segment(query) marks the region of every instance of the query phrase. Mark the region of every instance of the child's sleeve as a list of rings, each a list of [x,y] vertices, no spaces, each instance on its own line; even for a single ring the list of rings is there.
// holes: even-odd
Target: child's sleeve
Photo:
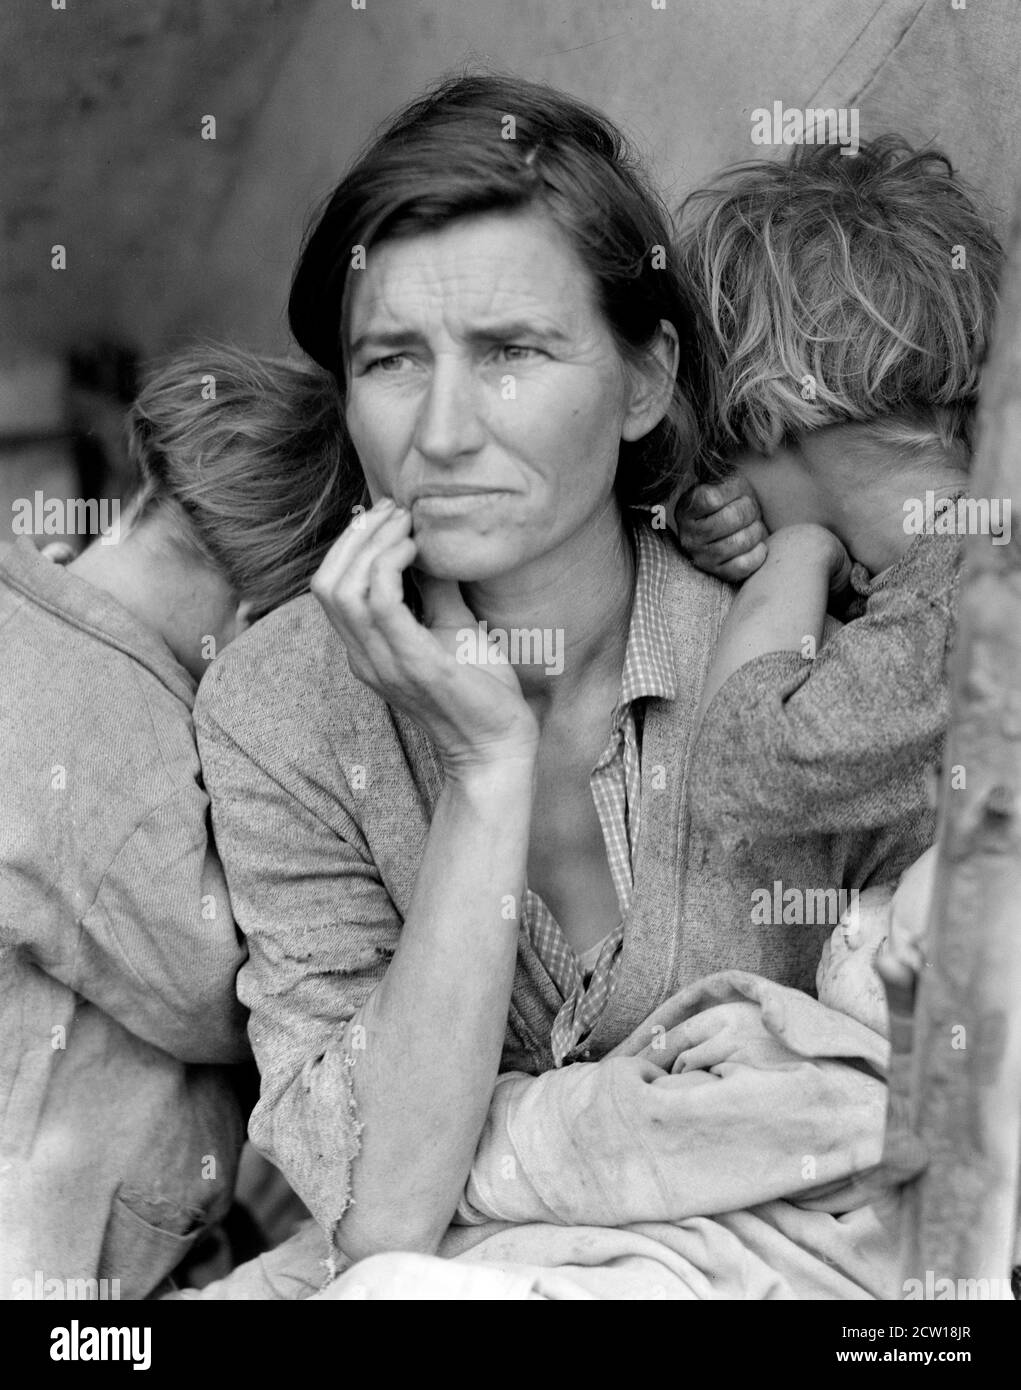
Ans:
[[[791,651],[764,654],[746,663],[721,687],[706,712],[693,753],[691,797],[695,822],[728,835],[750,838],[869,830],[915,815],[926,804],[928,771],[939,766],[950,711],[946,659],[953,631],[960,552],[959,537],[922,536],[915,539],[904,558],[869,586],[865,612],[826,641],[813,660]]]
[[[245,1013],[236,996],[235,978],[246,953],[235,926],[222,869],[212,847],[206,792],[198,783],[174,793],[138,824],[102,877],[95,900],[81,919],[79,937],[66,983],[135,1034],[186,1063],[235,1063],[251,1057],[245,1031]]]

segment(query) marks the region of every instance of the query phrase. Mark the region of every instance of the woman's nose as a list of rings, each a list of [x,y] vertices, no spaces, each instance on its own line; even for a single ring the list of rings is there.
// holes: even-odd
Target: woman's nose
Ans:
[[[477,396],[477,384],[468,364],[446,360],[436,363],[428,388],[421,402],[417,423],[415,443],[418,450],[425,457],[441,462],[477,451],[485,441]]]

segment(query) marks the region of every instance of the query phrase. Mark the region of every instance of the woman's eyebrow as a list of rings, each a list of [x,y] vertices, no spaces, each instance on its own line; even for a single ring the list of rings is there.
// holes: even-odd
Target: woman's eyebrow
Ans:
[[[551,323],[544,323],[526,319],[497,320],[475,326],[466,335],[471,341],[510,341],[517,338],[541,339],[551,343],[564,343],[568,341],[569,335]]]
[[[425,340],[420,333],[409,329],[374,330],[368,329],[357,336],[352,342],[350,350],[353,356],[369,347],[376,349],[392,349],[421,343]]]
[[[517,337],[561,345],[569,341],[569,334],[553,325],[526,319],[516,319],[481,323],[470,328],[463,336],[472,344],[513,341]],[[367,349],[378,350],[392,350],[425,344],[425,335],[414,329],[376,329],[368,328],[352,341],[350,350],[352,357]]]

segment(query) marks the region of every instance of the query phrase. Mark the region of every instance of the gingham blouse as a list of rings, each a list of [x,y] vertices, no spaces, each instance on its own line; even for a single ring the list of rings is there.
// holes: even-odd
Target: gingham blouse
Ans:
[[[633,890],[633,858],[640,832],[640,744],[643,701],[648,697],[672,698],[676,692],[669,631],[660,605],[668,566],[663,546],[644,526],[635,529],[636,561],[635,591],[618,701],[613,711],[607,744],[591,773],[590,784],[621,916],[621,924],[604,939],[589,978],[549,908],[537,893],[525,888],[522,928],[563,1000],[552,1027],[551,1046],[556,1066],[585,1057],[584,1042],[602,1012],[614,988],[616,966],[624,938]]]

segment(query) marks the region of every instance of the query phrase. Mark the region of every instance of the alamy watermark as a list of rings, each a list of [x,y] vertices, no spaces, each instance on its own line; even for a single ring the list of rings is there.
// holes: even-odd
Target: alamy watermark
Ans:
[[[500,664],[544,666],[547,675],[561,675],[564,668],[564,631],[560,628],[532,628],[490,629],[484,619],[474,627],[459,629],[456,635],[458,646],[454,657],[461,663],[480,664]]]
[[[903,504],[904,517],[903,527],[906,534],[967,535],[991,535],[993,544],[1008,544],[1011,538],[1011,503],[1009,498],[976,498],[968,497],[936,499],[935,492],[928,490],[923,499],[909,497]]]
[[[924,1279],[910,1278],[903,1281],[902,1289],[904,1301],[1014,1301],[1014,1296],[1010,1279],[1001,1277],[983,1278],[960,1278],[938,1277],[934,1271],[926,1269]]]
[[[782,101],[773,101],[772,108],[755,108],[751,113],[751,141],[755,145],[838,144],[842,155],[856,155],[859,151],[859,108],[785,108]]]
[[[17,498],[12,503],[12,534],[32,536],[99,535],[101,545],[117,544],[120,537],[120,499],[77,499],[46,498],[42,490],[36,490],[32,498]]]
[[[11,1281],[11,1298],[15,1300],[100,1301],[116,1301],[121,1299],[120,1279],[47,1277],[43,1271],[36,1270],[31,1278],[22,1276]]]
[[[858,922],[859,889],[818,889],[784,888],[782,880],[775,880],[771,888],[756,888],[752,893],[751,921],[753,925],[823,925],[836,927],[842,920],[853,926]]]
[[[151,1342],[151,1327],[96,1327],[82,1324],[73,1319],[68,1327],[53,1327],[51,1334],[50,1358],[55,1361],[131,1361],[135,1370],[147,1371],[150,1367],[152,1359]]]

